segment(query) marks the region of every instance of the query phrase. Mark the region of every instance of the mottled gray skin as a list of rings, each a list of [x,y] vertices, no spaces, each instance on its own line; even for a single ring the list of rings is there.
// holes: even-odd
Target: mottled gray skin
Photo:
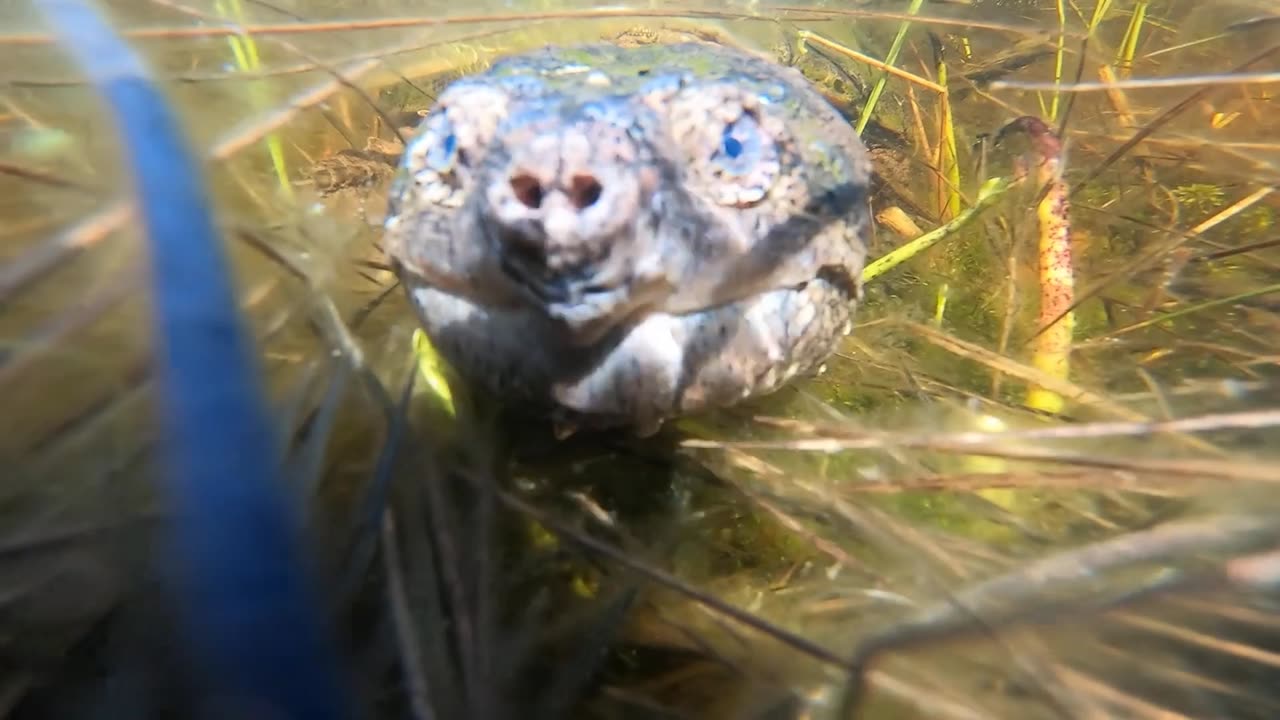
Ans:
[[[655,45],[628,49],[605,44],[516,55],[447,87],[406,148],[389,202],[385,246],[433,343],[465,377],[510,401],[578,425],[627,425],[649,434],[672,416],[773,391],[792,377],[816,370],[851,327],[870,220],[865,196],[871,168],[865,150],[848,123],[795,71],[754,56],[709,44]]]

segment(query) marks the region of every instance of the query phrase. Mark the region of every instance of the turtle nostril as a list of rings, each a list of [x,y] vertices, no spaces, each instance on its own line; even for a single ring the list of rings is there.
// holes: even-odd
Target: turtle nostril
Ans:
[[[577,210],[583,210],[599,201],[603,189],[599,181],[592,175],[579,174],[572,177],[569,192],[570,201]]]
[[[517,200],[530,209],[538,209],[543,201],[543,188],[536,178],[526,173],[520,173],[510,178],[510,185]]]

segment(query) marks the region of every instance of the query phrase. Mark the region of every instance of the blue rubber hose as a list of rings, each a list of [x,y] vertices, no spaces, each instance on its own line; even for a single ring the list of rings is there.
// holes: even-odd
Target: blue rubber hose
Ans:
[[[280,448],[264,400],[251,339],[243,329],[229,267],[208,208],[201,167],[187,148],[180,125],[141,61],[94,8],[81,0],[36,0],[49,26],[109,105],[133,177],[139,216],[149,242],[160,418],[163,424],[163,478],[173,516],[167,526],[185,639],[201,672],[200,680],[221,706],[240,708],[239,718],[255,716],[313,720],[350,719],[354,709],[310,574],[297,521],[280,478]]]

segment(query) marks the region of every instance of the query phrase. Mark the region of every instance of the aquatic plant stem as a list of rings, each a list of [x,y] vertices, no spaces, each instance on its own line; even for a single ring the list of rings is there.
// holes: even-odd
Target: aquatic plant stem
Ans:
[[[907,261],[963,228],[994,203],[1011,186],[1011,181],[1005,178],[993,178],[985,183],[979,191],[978,198],[974,205],[960,213],[951,221],[901,246],[870,263],[865,267],[861,276],[863,283],[874,279]]]
[[[1060,103],[1060,95],[1059,86],[1061,86],[1064,61],[1066,30],[1066,17],[1064,0],[1057,0],[1056,7],[1058,26],[1058,36],[1055,51],[1054,80],[1055,88],[1053,92],[1052,99],[1048,114],[1050,122],[1057,121]]]
[[[1280,293],[1280,284],[1272,284],[1256,289],[1240,293],[1230,296],[1192,305],[1166,313],[1159,314],[1146,320],[1129,325],[1108,333],[1103,337],[1112,338],[1122,334],[1212,308],[1231,304],[1252,298],[1271,294]]]
[[[882,73],[876,82],[861,113],[855,129],[858,135],[861,135],[870,120],[876,105],[887,83],[888,73]],[[904,21],[900,25],[889,51],[884,61],[886,65],[894,65],[905,41],[906,34],[912,24],[908,21]],[[923,4],[923,0],[912,0],[907,11],[908,15],[917,15]]]
[[[1095,6],[1094,12],[1089,23],[1089,34],[1092,35],[1108,13],[1111,5],[1111,0],[1099,0]]]
[[[1113,69],[1108,65],[1101,65],[1098,70],[1100,81],[1107,86],[1106,91],[1108,100],[1111,105],[1121,129],[1128,130],[1138,126],[1127,97],[1121,88],[1115,87],[1117,79]]]
[[[937,162],[939,170],[938,185],[939,216],[944,222],[953,219],[960,210],[963,202],[960,191],[960,171],[954,123],[949,94],[944,91],[939,97],[939,107],[940,131]],[[948,71],[942,44],[935,36],[931,36],[936,65],[938,82],[945,89],[947,83]]]
[[[1011,122],[1000,131],[1001,135],[1014,131],[1027,133],[1037,154],[1037,186],[1044,195],[1036,210],[1039,230],[1038,263],[1040,283],[1039,331],[1034,340],[1031,363],[1036,369],[1057,378],[1068,379],[1076,315],[1069,310],[1074,301],[1074,267],[1072,258],[1069,192],[1062,175],[1062,146],[1056,134],[1039,118],[1024,116]],[[1025,403],[1029,408],[1057,414],[1064,408],[1064,399],[1057,393],[1034,384],[1028,391]]]
[[[257,45],[252,36],[247,33],[232,35],[227,38],[240,71],[258,72],[261,66]],[[272,132],[266,139],[267,148],[282,191],[288,199],[293,197],[293,188],[289,181],[288,171],[283,149],[283,144],[279,135]],[[241,0],[229,0],[232,6],[230,10],[219,0],[215,4],[215,10],[222,16],[233,19],[242,28],[246,20]],[[250,92],[256,103],[261,101],[260,87],[253,80]]]
[[[1116,63],[1119,67],[1122,77],[1128,78],[1132,66],[1149,2],[1149,0],[1138,0],[1128,27],[1117,54]]]
[[[935,326],[941,327],[943,323],[950,289],[949,284],[944,282],[937,290],[935,298],[935,308],[933,322]]]

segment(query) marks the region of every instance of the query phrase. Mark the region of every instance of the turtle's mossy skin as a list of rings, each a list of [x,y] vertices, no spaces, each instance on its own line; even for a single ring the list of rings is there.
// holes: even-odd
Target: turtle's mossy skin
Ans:
[[[871,164],[853,129],[799,73],[749,54],[710,44],[653,45],[631,48],[603,45],[547,49],[503,59],[484,73],[460,79],[445,89],[408,144],[391,191],[385,245],[434,344],[465,377],[514,403],[590,426],[629,425],[647,434],[675,415],[766,393],[822,364],[850,328],[870,224],[866,196]]]

